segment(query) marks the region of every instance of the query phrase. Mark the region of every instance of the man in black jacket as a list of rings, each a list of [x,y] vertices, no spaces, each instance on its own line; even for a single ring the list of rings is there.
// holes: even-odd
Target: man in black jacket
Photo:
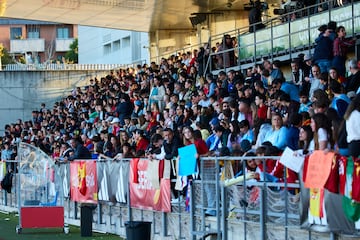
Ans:
[[[118,117],[120,121],[120,125],[123,126],[125,123],[124,119],[127,117],[129,117],[130,119],[133,109],[133,105],[130,100],[130,97],[126,94],[122,93],[120,97],[120,102],[117,104],[116,111],[118,115]]]
[[[91,154],[89,150],[78,141],[80,140],[76,138],[72,138],[70,141],[71,146],[74,150],[74,153],[66,159],[70,161],[80,159],[91,159]]]

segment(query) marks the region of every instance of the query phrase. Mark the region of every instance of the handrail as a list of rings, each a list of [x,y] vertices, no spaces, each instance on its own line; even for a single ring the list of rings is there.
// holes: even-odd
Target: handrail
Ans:
[[[338,25],[344,25],[352,34],[349,35],[355,36],[355,29],[359,28],[360,26],[356,25],[356,18],[359,18],[360,16],[356,15],[354,9],[356,9],[359,13],[360,4],[355,3],[337,8],[329,8],[329,11],[326,11],[311,15],[306,18],[302,18],[287,22],[281,25],[277,25],[270,28],[266,28],[250,34],[240,34],[239,39],[238,46],[232,49],[211,53],[209,59],[212,59],[213,56],[219,55],[237,49],[239,53],[239,62],[237,66],[243,69],[260,61],[265,57],[273,60],[275,59],[284,60],[293,59],[293,53],[311,53],[314,46],[315,39],[318,35],[317,28],[322,24],[326,24],[330,21],[337,21]],[[337,11],[342,11],[340,10],[346,11],[347,14],[339,14]],[[310,8],[318,5],[318,4],[304,9],[307,11],[310,12]],[[271,38],[258,38],[265,35],[266,36],[271,36]],[[332,15],[331,13],[336,11],[336,13]],[[296,12],[296,11],[288,13],[291,14]]]
[[[135,68],[137,64],[142,64],[147,62],[144,60],[138,59],[140,60],[138,60],[131,64],[76,64],[58,63],[54,63],[48,64],[50,63],[28,64],[7,64],[2,66],[2,71],[50,71],[73,70],[85,71],[90,70],[111,70],[123,68]]]
[[[312,5],[301,9],[297,9],[279,16],[274,17],[264,22],[267,27],[252,33],[248,32],[250,26],[255,26],[256,24],[246,26],[219,34],[211,35],[208,46],[210,50],[218,42],[220,42],[224,35],[227,34],[238,38],[238,46],[234,48],[209,54],[209,60],[214,56],[228,52],[233,50],[239,53],[238,56],[238,63],[235,65],[243,69],[249,65],[245,63],[250,61],[252,65],[265,56],[273,59],[281,55],[285,51],[292,59],[294,52],[306,52],[311,53],[317,29],[322,24],[327,24],[329,20],[337,21],[338,23],[346,23],[352,19],[359,17],[360,16],[355,16],[354,7],[355,2],[353,1],[345,5],[335,8],[333,7],[336,1],[332,0]],[[293,43],[293,34],[299,34],[305,32],[304,36],[307,40],[306,44],[299,46],[295,46]],[[350,17],[346,18],[346,16],[338,16],[338,14],[332,14],[333,12],[346,7],[351,7]],[[288,48],[282,49],[272,42],[282,42],[286,38],[289,43]],[[250,58],[241,56],[241,53],[248,48],[254,49],[253,53]],[[274,34],[274,28],[287,25],[287,32]],[[312,9],[316,9],[323,4],[328,4],[329,8],[321,12],[313,13]],[[246,37],[244,36],[253,36],[253,42],[243,45],[240,40]],[[186,49],[193,49],[202,44],[202,43],[191,46],[181,48],[171,52],[180,52]],[[346,27],[352,30],[350,35],[355,35],[355,21],[352,21],[350,26]],[[269,51],[265,54],[260,51],[265,44],[269,43],[270,47]],[[298,23],[301,21],[307,21],[305,29],[300,28],[294,23]],[[258,37],[259,33],[265,34],[269,33],[270,38],[262,39]],[[211,64],[207,62],[204,76],[208,71],[212,72]],[[301,17],[291,21],[291,15],[300,15]],[[167,52],[156,58],[166,58]],[[314,25],[316,22],[314,20],[323,22],[319,25]],[[319,18],[319,16],[324,16],[324,18]],[[302,48],[301,51],[297,48]]]

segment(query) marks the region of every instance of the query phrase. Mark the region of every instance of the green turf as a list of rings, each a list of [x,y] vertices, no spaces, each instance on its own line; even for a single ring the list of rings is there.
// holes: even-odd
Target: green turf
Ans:
[[[64,234],[62,228],[44,229],[22,229],[21,234],[16,234],[16,227],[18,224],[18,217],[15,213],[5,214],[0,212],[0,240],[16,240],[20,239],[29,240],[36,240],[34,239],[45,240],[72,239],[72,240],[77,239],[87,239],[92,240],[90,239],[101,240],[114,240],[114,239],[118,240],[123,239],[116,235],[96,233],[94,232],[92,237],[81,237],[80,228],[75,226],[70,226],[70,230],[69,234]]]

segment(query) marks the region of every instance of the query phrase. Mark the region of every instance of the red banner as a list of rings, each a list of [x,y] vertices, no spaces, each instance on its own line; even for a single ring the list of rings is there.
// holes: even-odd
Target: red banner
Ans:
[[[129,184],[130,192],[130,203],[131,207],[143,209],[148,210],[152,210],[166,212],[171,212],[170,195],[170,180],[169,173],[170,165],[164,160],[140,160],[137,158],[131,160],[130,165],[129,179],[130,185]]]
[[[97,203],[98,199],[97,173],[96,168],[96,161],[87,160],[83,161],[74,161],[70,163],[70,192],[71,200],[74,201],[84,203]]]

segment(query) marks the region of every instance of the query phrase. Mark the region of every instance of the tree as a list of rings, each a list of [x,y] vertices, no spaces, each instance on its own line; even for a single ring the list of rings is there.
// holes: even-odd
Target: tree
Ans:
[[[2,43],[0,43],[0,70],[1,70],[2,65],[11,64],[15,63],[15,62],[8,52],[6,48],[5,49]]]
[[[65,58],[68,62],[73,63],[78,63],[78,39],[76,38],[70,45],[70,50],[65,54]]]

